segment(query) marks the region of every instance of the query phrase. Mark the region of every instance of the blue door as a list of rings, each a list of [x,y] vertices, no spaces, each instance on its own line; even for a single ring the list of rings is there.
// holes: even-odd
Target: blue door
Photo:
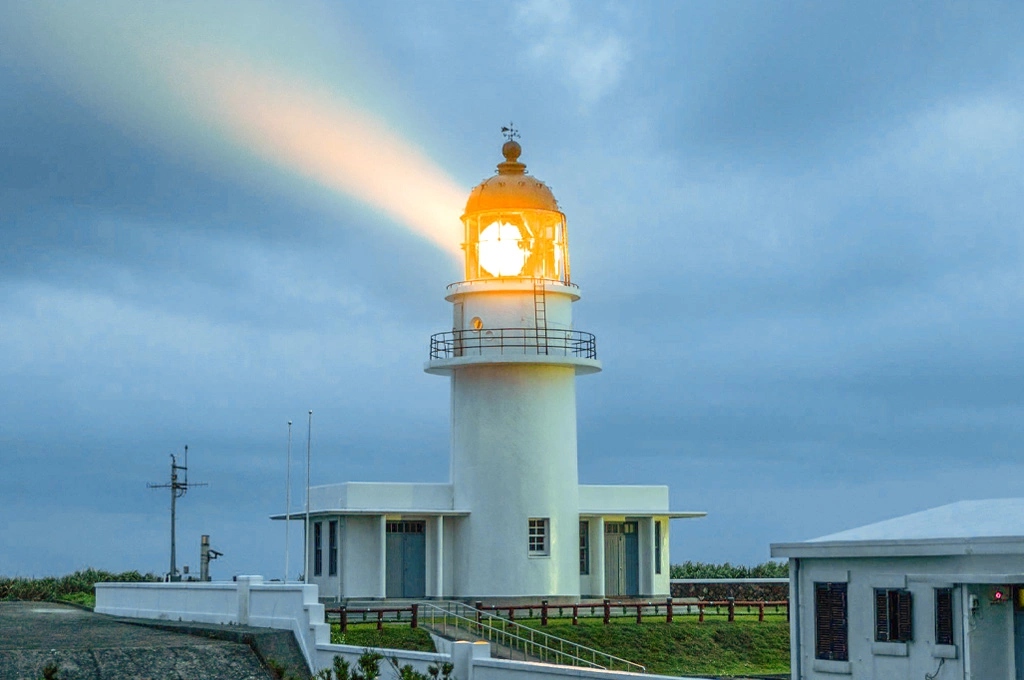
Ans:
[[[386,597],[391,598],[420,598],[425,596],[425,521],[388,521],[386,529]]]

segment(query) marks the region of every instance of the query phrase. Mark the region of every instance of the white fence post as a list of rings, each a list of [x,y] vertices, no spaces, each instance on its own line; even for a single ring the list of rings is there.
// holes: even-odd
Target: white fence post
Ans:
[[[237,577],[238,613],[238,623],[241,625],[248,625],[249,621],[250,589],[250,585],[261,585],[263,582],[263,577],[259,575],[246,575]]]

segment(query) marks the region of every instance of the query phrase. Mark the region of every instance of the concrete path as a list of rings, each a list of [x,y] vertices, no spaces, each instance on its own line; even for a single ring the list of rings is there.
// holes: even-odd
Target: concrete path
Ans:
[[[273,676],[266,670],[255,652],[242,638],[218,634],[221,627],[244,635],[243,627],[181,625],[181,630],[165,630],[98,614],[67,605],[33,602],[0,602],[0,680],[39,680],[47,663],[55,663],[61,668],[57,676],[61,680],[189,679],[193,680],[271,680]],[[265,633],[264,629],[248,629]]]

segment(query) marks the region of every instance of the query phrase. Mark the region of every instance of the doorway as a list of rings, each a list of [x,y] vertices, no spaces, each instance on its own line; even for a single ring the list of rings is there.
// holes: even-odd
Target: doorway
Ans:
[[[639,563],[638,522],[605,522],[605,594],[609,596],[637,596],[639,592]]]
[[[420,598],[425,596],[425,521],[405,521],[387,521],[386,528],[386,598]]]

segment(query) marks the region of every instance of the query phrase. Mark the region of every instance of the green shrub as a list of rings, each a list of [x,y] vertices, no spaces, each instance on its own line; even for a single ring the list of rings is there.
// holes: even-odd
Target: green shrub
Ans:
[[[95,583],[106,581],[129,582],[161,581],[161,578],[151,573],[141,574],[137,571],[114,573],[88,568],[61,577],[25,578],[20,577],[10,578],[0,576],[0,600],[19,600],[36,601],[69,599],[83,603],[89,602],[80,598],[81,594],[93,595]],[[78,601],[71,596],[80,596]]]
[[[728,562],[721,564],[686,561],[682,564],[671,565],[670,577],[674,579],[712,579],[765,578],[789,578],[788,564],[784,562],[774,562],[770,561],[751,567],[740,565],[733,565]]]

